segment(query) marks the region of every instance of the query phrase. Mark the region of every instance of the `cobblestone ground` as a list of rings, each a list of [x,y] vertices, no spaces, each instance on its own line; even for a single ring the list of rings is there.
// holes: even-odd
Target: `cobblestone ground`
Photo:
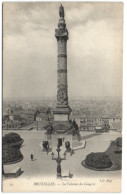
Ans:
[[[4,168],[5,172],[13,169],[16,167],[20,167],[23,172],[21,176],[18,178],[26,178],[28,179],[37,176],[43,176],[47,177],[52,176],[56,177],[56,162],[53,160],[51,160],[51,153],[47,154],[47,153],[42,151],[42,141],[45,140],[45,136],[44,131],[40,131],[35,130],[31,131],[12,131],[17,133],[24,139],[23,147],[22,145],[21,151],[24,157],[23,161],[20,162],[15,164],[9,165],[5,165]],[[86,155],[92,152],[104,152],[108,147],[112,139],[113,140],[117,138],[117,137],[121,136],[121,132],[114,132],[112,131],[108,133],[96,134],[93,132],[81,132],[82,139],[86,140],[86,145],[85,149],[77,150],[71,157],[69,153],[67,153],[66,159],[68,160],[62,161],[62,174],[64,175],[70,171],[73,175],[73,177],[84,177],[82,178],[89,177],[120,177],[121,171],[115,171],[111,172],[107,171],[96,171],[90,170],[86,168],[81,165],[82,160],[85,159]],[[30,156],[32,153],[34,156],[34,161],[31,161]],[[5,134],[11,132],[11,131],[4,131],[3,134]],[[64,149],[63,147],[61,154],[61,156],[62,156]]]

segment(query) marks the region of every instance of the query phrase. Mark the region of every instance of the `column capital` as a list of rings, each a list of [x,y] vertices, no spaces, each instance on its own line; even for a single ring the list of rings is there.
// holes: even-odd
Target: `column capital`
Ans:
[[[67,41],[69,37],[68,38],[68,33],[67,29],[55,29],[55,36],[58,42],[58,40],[60,40]]]

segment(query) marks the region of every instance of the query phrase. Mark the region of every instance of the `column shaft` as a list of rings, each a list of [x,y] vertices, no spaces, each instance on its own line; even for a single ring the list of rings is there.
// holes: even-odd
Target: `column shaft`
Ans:
[[[57,75],[57,105],[68,105],[68,100],[67,83],[67,51],[66,47],[67,41],[68,40],[64,39],[61,37],[62,38],[58,39],[58,58]]]

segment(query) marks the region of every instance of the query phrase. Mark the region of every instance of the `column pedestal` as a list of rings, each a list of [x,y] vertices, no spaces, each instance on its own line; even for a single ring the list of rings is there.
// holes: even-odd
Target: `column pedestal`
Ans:
[[[68,105],[68,107],[58,106],[54,109],[53,114],[54,112],[54,121],[69,121],[70,119],[71,109]]]

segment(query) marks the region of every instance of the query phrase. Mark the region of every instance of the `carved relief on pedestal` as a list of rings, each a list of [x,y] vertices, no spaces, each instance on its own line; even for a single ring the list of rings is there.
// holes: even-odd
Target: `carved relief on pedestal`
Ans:
[[[67,90],[67,86],[63,85],[58,85],[57,97],[58,103],[58,104],[67,105],[68,103],[68,99]]]

